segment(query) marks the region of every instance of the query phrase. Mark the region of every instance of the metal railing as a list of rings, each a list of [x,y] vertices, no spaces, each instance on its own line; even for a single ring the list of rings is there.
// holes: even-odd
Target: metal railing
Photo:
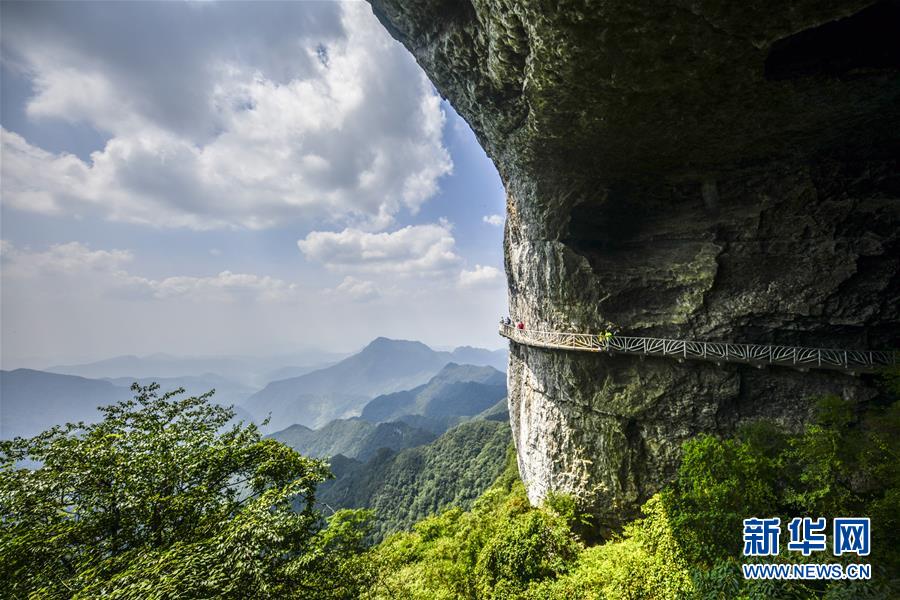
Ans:
[[[513,325],[500,325],[500,335],[520,344],[545,348],[639,355],[649,355],[718,362],[739,362],[758,366],[775,365],[804,369],[816,368],[841,370],[851,372],[869,372],[898,363],[898,351],[868,351],[810,348],[802,347],[679,340],[674,339],[579,333],[518,329]]]

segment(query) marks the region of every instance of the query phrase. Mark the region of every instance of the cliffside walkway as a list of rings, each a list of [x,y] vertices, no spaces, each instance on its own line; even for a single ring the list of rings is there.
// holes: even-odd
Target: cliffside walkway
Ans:
[[[733,343],[696,341],[644,337],[616,336],[608,337],[596,334],[517,329],[513,326],[501,325],[499,334],[518,344],[542,348],[595,352],[669,357],[681,360],[702,360],[720,363],[725,362],[745,363],[762,368],[767,365],[775,365],[805,370],[812,368],[838,370],[850,373],[869,372],[898,363],[898,351],[866,351]]]

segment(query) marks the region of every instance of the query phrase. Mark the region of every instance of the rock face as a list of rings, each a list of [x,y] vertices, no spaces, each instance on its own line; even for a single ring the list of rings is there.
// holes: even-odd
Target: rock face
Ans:
[[[629,334],[708,340],[872,349],[896,347],[900,328],[900,234],[900,43],[894,29],[900,18],[899,2],[798,0],[792,2],[520,0],[370,0],[378,19],[414,54],[437,88],[469,123],[501,174],[508,196],[505,252],[511,314],[533,328],[597,332],[613,324]],[[748,421],[766,416],[798,428],[809,416],[810,398],[832,392],[867,403],[878,393],[871,377],[799,371],[542,350],[512,344],[508,377],[510,412],[522,475],[533,503],[553,489],[572,493],[612,527],[674,475],[681,443],[699,432],[728,432]]]

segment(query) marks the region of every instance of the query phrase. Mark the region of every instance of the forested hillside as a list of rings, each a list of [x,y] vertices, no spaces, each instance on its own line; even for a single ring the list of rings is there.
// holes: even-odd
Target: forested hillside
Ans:
[[[425,384],[410,390],[406,390],[376,397],[364,406],[361,415],[363,419],[374,422],[397,420],[412,415],[420,415],[440,422],[453,417],[475,415],[490,407],[506,395],[506,375],[489,366],[462,365],[450,362]]]
[[[318,458],[327,458],[338,455],[367,462],[378,450],[383,448],[395,451],[430,443],[438,436],[427,430],[411,426],[405,422],[373,423],[356,418],[352,419],[335,420],[318,429],[311,429],[302,425],[295,425],[268,436],[291,447],[302,455]]]
[[[452,506],[467,508],[486,489],[502,470],[507,448],[511,439],[508,423],[481,419],[463,423],[445,433],[431,444],[395,452],[383,448],[367,463],[340,456],[332,458],[331,467],[337,478],[320,485],[319,501],[333,508],[368,508],[375,511],[374,527],[375,539],[410,526],[418,520]]]
[[[860,406],[833,396],[819,399],[815,422],[799,434],[761,420],[731,439],[702,434],[683,445],[683,459],[673,482],[643,504],[641,516],[618,531],[605,530],[578,511],[572,497],[550,494],[541,508],[530,505],[521,482],[507,424],[481,418],[456,427],[431,444],[393,454],[385,450],[368,463],[337,459],[331,464],[336,473],[357,472],[359,478],[326,484],[327,464],[303,457],[275,440],[262,438],[254,425],[226,427],[234,412],[211,403],[209,397],[179,398],[177,394],[158,395],[155,387],[135,387],[136,398],[104,409],[102,422],[90,426],[72,425],[32,438],[0,443],[0,596],[14,598],[127,598],[174,597],[345,599],[434,598],[562,600],[576,599],[857,599],[890,600],[900,595],[900,405],[895,378],[892,403]],[[741,559],[741,521],[749,515],[778,516],[783,521],[811,514],[828,518],[861,514],[872,518],[871,554],[826,557],[831,564],[871,563],[872,579],[858,581],[755,581],[742,578],[740,564],[760,559]],[[784,544],[770,562],[816,563],[824,557],[789,550]],[[329,495],[339,491],[370,511],[330,510]],[[365,542],[403,528],[374,547]],[[27,462],[40,465],[32,470],[18,466]]]

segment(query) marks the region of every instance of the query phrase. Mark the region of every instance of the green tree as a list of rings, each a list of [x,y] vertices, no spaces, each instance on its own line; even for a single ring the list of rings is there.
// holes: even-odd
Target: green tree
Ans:
[[[375,550],[379,576],[364,598],[452,599],[645,599],[649,600],[790,598],[863,599],[884,600],[900,596],[900,409],[896,374],[888,394],[877,402],[861,403],[828,396],[819,400],[815,419],[802,431],[791,431],[772,422],[754,422],[727,439],[702,434],[685,443],[677,478],[644,503],[642,517],[625,525],[620,533],[592,547],[577,535],[587,525],[573,497],[549,494],[542,507],[531,507],[518,476],[514,454],[498,480],[465,512],[456,508],[420,521],[412,530],[387,537]],[[742,520],[750,516],[779,516],[785,524],[794,516],[869,516],[872,520],[872,554],[861,561],[873,565],[871,581],[745,581],[742,574]],[[859,562],[859,557],[807,556],[787,550],[784,541],[777,562]]]
[[[261,437],[255,425],[228,425],[235,412],[209,402],[212,393],[182,399],[183,389],[159,395],[157,384],[144,387],[133,385],[134,399],[102,408],[103,420],[90,426],[82,423],[54,427],[33,438],[0,442],[0,596],[15,598],[169,598],[173,597],[270,598],[351,598],[367,583],[368,571],[363,542],[369,522],[364,511],[342,511],[325,520],[314,508],[316,486],[330,476],[326,463],[304,457],[279,442]]]

